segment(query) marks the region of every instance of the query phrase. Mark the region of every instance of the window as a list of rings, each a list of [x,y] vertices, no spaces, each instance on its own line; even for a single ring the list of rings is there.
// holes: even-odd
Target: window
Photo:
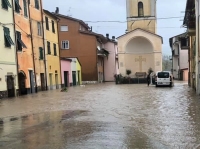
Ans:
[[[41,47],[39,47],[39,60],[43,60],[44,59],[43,52],[43,48]]]
[[[2,8],[6,9],[7,11],[9,6],[11,9],[12,7],[10,3],[9,0],[1,0],[2,2]]]
[[[22,51],[22,48],[27,48],[25,44],[23,42],[21,38],[21,33],[17,31],[16,31],[17,45],[17,51]]]
[[[61,26],[60,29],[60,31],[68,31],[68,26]]]
[[[35,0],[35,8],[39,10],[39,0]]]
[[[15,44],[14,43],[10,36],[10,32],[9,28],[5,27],[3,27],[4,31],[4,37],[5,43],[5,47],[12,47],[10,46]]]
[[[45,17],[46,27],[47,30],[49,30],[49,26],[48,17]]]
[[[20,13],[21,8],[19,4],[19,0],[15,0],[15,12]]]
[[[51,54],[50,42],[47,41],[47,46],[48,54]]]
[[[52,32],[55,33],[55,29],[54,22],[52,19]]]
[[[143,4],[144,3],[140,2],[138,4],[138,16],[140,17],[144,16],[144,13]]]
[[[61,44],[61,48],[64,49],[69,49],[69,41],[62,41]]]
[[[54,45],[54,56],[57,56],[56,44],[52,44]]]
[[[26,0],[23,0],[24,10],[24,16],[27,17],[28,17],[27,8],[27,4]]]
[[[41,23],[39,22],[37,22],[38,35],[41,36],[42,36],[41,25]]]

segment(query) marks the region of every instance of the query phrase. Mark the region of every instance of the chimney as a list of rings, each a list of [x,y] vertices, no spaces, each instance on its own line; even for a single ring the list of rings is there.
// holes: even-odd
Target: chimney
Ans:
[[[56,9],[55,13],[58,14],[59,14],[59,7],[56,7]]]
[[[115,36],[112,36],[112,41],[115,41]]]
[[[109,34],[106,34],[106,36],[109,40]]]

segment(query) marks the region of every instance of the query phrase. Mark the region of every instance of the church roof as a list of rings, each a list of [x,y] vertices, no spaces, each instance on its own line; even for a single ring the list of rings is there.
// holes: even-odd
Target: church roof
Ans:
[[[136,29],[131,31],[116,38],[118,39],[122,37],[127,35],[128,34],[133,32],[137,30],[141,30],[145,32],[149,33],[153,35],[161,38],[163,44],[163,40],[162,36],[158,35],[146,30],[139,28]]]

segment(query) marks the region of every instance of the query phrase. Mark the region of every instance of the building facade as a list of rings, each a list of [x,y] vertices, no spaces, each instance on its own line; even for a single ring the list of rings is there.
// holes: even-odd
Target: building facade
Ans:
[[[92,32],[88,25],[81,20],[76,19],[71,17],[60,14],[59,15],[59,11],[56,12],[58,13],[54,13],[59,19],[58,26],[60,49],[60,57],[64,58],[77,57],[81,64],[82,74],[82,78],[83,82],[90,82],[90,81],[94,82],[98,82],[98,52],[97,48],[99,40],[106,40],[104,36]]]
[[[13,8],[13,2],[12,0],[2,1],[4,0],[0,1],[1,5],[0,10],[0,56],[0,98],[9,97],[13,97],[17,95],[18,93],[18,79],[17,68],[16,51],[15,36]]]
[[[18,1],[13,1],[14,3],[14,14],[15,28],[16,42],[16,46],[18,67],[18,71],[19,91],[19,95],[23,95],[31,93],[35,93],[35,81],[34,72],[35,74],[34,68],[33,53],[32,48],[33,50],[31,37],[30,35],[32,34],[30,28],[30,24],[29,9],[30,7],[27,0],[20,0]]]
[[[60,67],[60,63],[58,39],[58,35],[57,24],[58,18],[53,15],[49,11],[45,10],[43,10],[43,20],[45,20],[44,34],[44,39],[45,47],[46,59],[47,85],[49,90],[62,88],[61,87],[61,80]]]
[[[61,68],[62,82],[62,87],[69,87],[73,85],[72,80],[72,73],[71,64],[72,60],[67,58],[61,58]]]
[[[47,90],[47,78],[46,60],[45,46],[44,35],[44,26],[45,22],[43,19],[43,11],[42,0],[30,0],[29,14],[30,18],[30,23],[31,37],[33,50],[34,70],[35,74],[34,76],[36,81],[35,82],[35,92]]]
[[[188,54],[189,44],[189,38],[188,38],[186,33],[179,35],[170,38],[170,45],[172,52],[172,72],[175,79],[184,81],[188,81],[189,63],[188,59],[189,53]]]
[[[119,69],[119,73],[125,76],[127,70],[131,70],[131,77],[135,78],[140,77],[146,77],[149,68],[152,68],[154,72],[162,70],[162,44],[163,42],[162,37],[156,34],[156,0],[143,0],[139,1],[135,0],[127,0],[127,33],[117,38],[118,40],[118,49]]]

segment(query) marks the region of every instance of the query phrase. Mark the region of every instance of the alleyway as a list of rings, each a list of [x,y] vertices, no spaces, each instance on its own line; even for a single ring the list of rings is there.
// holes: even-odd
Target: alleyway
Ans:
[[[0,101],[0,118],[2,118],[0,126],[0,148],[3,149],[136,149],[134,148],[142,149],[146,148],[157,149],[174,149],[179,148],[183,149],[196,148],[200,147],[200,99],[188,88],[187,84],[183,83],[177,82],[173,88],[162,88],[148,87],[145,85],[116,85],[112,83],[96,85],[88,85],[85,87],[80,87],[70,88],[67,93],[56,91],[41,92],[38,94]]]

